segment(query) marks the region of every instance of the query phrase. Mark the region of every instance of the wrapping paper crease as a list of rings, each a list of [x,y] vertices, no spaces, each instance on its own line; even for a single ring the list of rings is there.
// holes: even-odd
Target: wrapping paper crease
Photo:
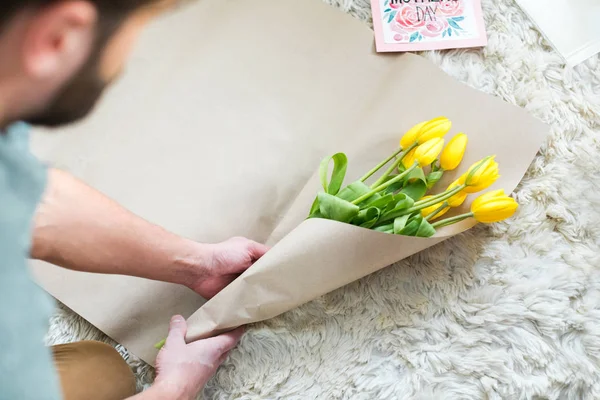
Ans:
[[[240,235],[274,245],[273,249],[240,278],[207,303],[190,290],[179,286],[124,276],[105,276],[69,271],[36,261],[31,265],[36,278],[47,291],[151,365],[157,352],[152,346],[166,335],[169,318],[177,312],[189,318],[188,340],[201,338],[239,325],[267,319],[284,312],[470,228],[472,221],[442,229],[435,238],[424,239],[393,236],[325,220],[303,221],[319,187],[315,172],[321,157],[344,150],[350,158],[348,178],[353,180],[394,150],[402,133],[415,123],[443,114],[454,122],[453,132],[465,131],[470,139],[465,166],[489,154],[496,154],[503,175],[494,187],[512,191],[518,184],[541,144],[547,128],[522,110],[460,84],[423,59],[410,54],[382,56],[373,51],[373,33],[361,23],[318,1],[264,0],[236,3],[236,7],[218,0],[204,0],[162,20],[147,33],[124,79],[112,89],[96,114],[80,126],[64,129],[60,135],[36,134],[33,145],[38,155],[56,166],[67,169],[143,217],[177,233],[199,241],[214,242]],[[443,187],[454,176],[450,174],[438,186]]]

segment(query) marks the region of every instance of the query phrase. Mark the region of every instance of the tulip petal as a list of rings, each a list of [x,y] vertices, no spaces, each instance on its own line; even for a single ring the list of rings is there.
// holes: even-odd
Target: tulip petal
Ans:
[[[417,138],[417,142],[421,144],[435,138],[441,138],[448,133],[451,128],[452,124],[448,118],[444,117],[438,117],[431,120],[422,126]]]
[[[403,150],[409,147],[415,143],[418,135],[423,126],[428,122],[424,121],[418,124],[417,124],[407,131],[403,136],[400,141],[400,146]]]
[[[459,133],[453,137],[445,148],[442,152],[440,158],[440,165],[442,169],[448,171],[453,170],[458,167],[464,156],[468,140],[467,136],[463,133]]]
[[[421,167],[431,164],[439,155],[443,148],[444,142],[443,138],[434,138],[422,144],[416,148],[415,157]]]
[[[471,211],[477,221],[484,223],[492,223],[500,221],[510,217],[515,213],[518,208],[518,203],[512,198],[505,195],[503,190],[496,190],[484,194],[478,197],[471,206]]]

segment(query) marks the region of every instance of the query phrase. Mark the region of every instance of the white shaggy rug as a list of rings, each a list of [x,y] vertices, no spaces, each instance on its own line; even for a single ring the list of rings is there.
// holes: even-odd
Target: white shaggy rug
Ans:
[[[483,0],[483,4],[490,44],[483,50],[458,50],[423,54],[448,73],[471,86],[522,107],[551,126],[551,134],[516,193],[522,207],[513,220],[490,227],[479,227],[273,320],[260,324],[251,330],[205,390],[206,399],[600,399],[600,165],[600,65],[598,56],[575,68],[569,70],[512,0]],[[51,321],[48,344],[85,339],[105,339],[102,334],[68,310],[60,308]],[[333,0],[337,7],[370,24],[370,8],[367,0]],[[129,359],[143,384],[150,384],[153,371],[144,363]]]

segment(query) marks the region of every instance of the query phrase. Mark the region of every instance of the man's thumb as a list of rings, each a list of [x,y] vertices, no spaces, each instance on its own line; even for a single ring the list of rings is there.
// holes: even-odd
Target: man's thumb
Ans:
[[[185,343],[185,336],[187,332],[187,324],[184,318],[180,315],[176,315],[172,317],[170,322],[169,333],[167,340],[167,346],[171,341],[171,343],[176,342]]]

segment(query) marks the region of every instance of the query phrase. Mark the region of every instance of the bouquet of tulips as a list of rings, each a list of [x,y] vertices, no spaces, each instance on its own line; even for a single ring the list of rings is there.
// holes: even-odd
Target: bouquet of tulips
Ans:
[[[473,201],[470,212],[448,218],[441,219],[451,208],[461,206],[469,194],[483,191],[493,184],[499,177],[498,165],[493,156],[486,157],[476,163],[442,192],[435,194],[429,194],[446,171],[454,170],[459,166],[467,148],[467,135],[458,132],[444,148],[444,136],[451,130],[452,122],[443,116],[419,123],[406,132],[400,141],[400,148],[356,181],[343,187],[348,161],[345,153],[338,153],[323,160],[318,172],[324,191],[318,194],[309,213],[309,218],[324,218],[392,234],[421,237],[432,237],[437,229],[470,218],[485,223],[492,223],[511,217],[519,205],[501,189],[483,194]],[[384,172],[370,184],[366,182],[386,166]],[[329,169],[332,161],[334,165],[330,176]]]
[[[397,148],[386,158],[355,181],[344,185],[348,164],[348,157],[341,152],[323,160],[318,171],[307,183],[278,225],[284,234],[277,239],[271,250],[238,278],[188,318],[187,340],[197,340],[247,324],[271,318],[436,244],[473,226],[473,222],[492,223],[513,216],[518,206],[516,201],[505,195],[504,190],[492,190],[469,202],[467,196],[482,191],[499,182],[511,192],[518,183],[538,148],[545,129],[534,126],[531,137],[524,136],[518,148],[512,145],[519,133],[511,130],[492,144],[500,160],[512,159],[511,169],[501,178],[495,157],[487,155],[497,131],[478,132],[471,140],[471,154],[467,153],[467,136],[462,133],[455,134],[444,147],[444,137],[450,132],[452,124],[446,117],[440,117],[414,125],[403,135]],[[460,176],[455,171],[464,159],[475,160],[481,157]],[[449,171],[457,178],[444,189],[435,188],[448,180]],[[379,142],[387,143],[387,134],[381,133]],[[314,199],[314,192],[320,185],[324,189]],[[313,202],[307,219],[305,211]],[[366,166],[365,159],[356,161]]]

